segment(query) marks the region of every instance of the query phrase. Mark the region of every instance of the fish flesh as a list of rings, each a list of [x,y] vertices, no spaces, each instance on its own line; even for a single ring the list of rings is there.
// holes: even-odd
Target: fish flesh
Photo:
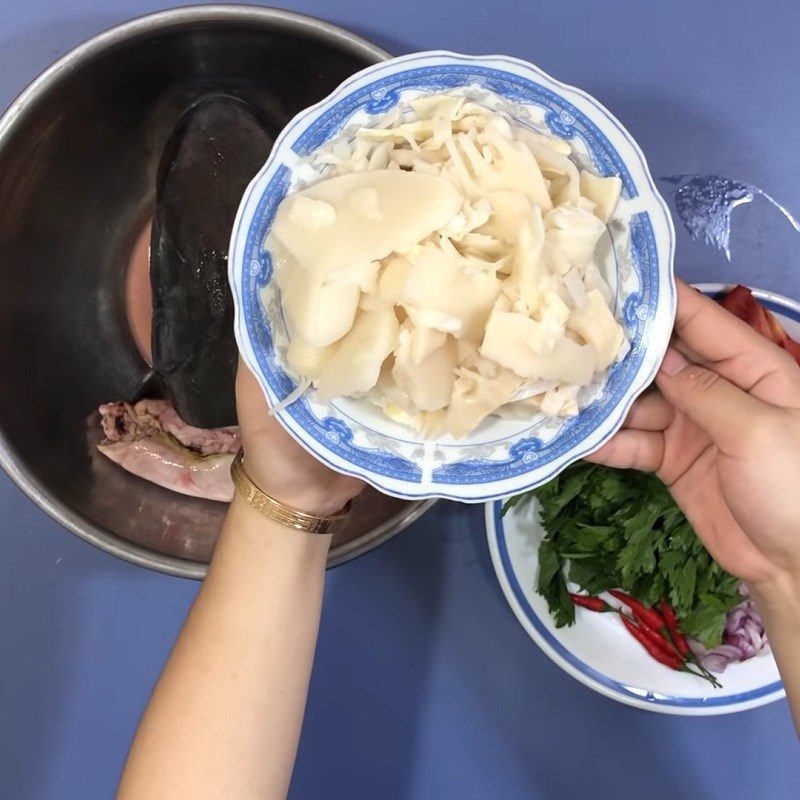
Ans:
[[[99,412],[105,439],[97,448],[101,453],[131,473],[171,490],[191,496],[229,502],[233,495],[233,486],[230,475],[230,465],[241,444],[241,437],[238,427],[203,429],[189,425],[183,421],[169,401],[144,399],[134,405],[121,401],[100,405]]]
[[[742,285],[737,285],[718,301],[727,310],[746,323],[752,328],[778,346],[786,350],[800,366],[800,344],[787,334],[776,317],[754,297],[751,289]]]
[[[152,345],[153,369],[160,382],[163,395],[171,401],[177,414],[189,425],[211,430],[236,423],[235,376],[238,354],[233,331],[233,303],[228,281],[228,248],[234,220],[244,189],[266,160],[275,139],[270,125],[257,109],[231,95],[217,94],[204,97],[183,114],[166,144],[158,170],[156,185],[156,207],[150,245],[150,277],[152,292]]]

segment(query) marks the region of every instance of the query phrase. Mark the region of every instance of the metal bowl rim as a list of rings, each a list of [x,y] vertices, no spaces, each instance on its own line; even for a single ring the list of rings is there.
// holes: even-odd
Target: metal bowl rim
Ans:
[[[159,32],[188,23],[203,22],[241,22],[270,23],[273,27],[304,32],[355,53],[380,61],[391,57],[388,52],[358,35],[338,26],[305,14],[273,8],[237,4],[219,5],[212,4],[170,9],[138,17],[113,27],[76,46],[46,69],[21,91],[0,118],[0,151],[4,148],[18,120],[49,88],[87,60],[128,40],[143,34]],[[136,565],[178,577],[202,579],[207,572],[207,564],[158,553],[110,533],[58,499],[19,463],[18,454],[0,429],[0,465],[24,494],[53,519],[82,539],[111,554]],[[382,543],[417,519],[436,501],[418,502],[401,511],[360,539],[331,551],[329,566],[336,566],[358,556]]]

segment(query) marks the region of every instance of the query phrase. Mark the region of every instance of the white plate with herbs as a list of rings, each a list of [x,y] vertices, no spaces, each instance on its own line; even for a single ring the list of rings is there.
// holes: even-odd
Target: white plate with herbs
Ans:
[[[599,613],[575,606],[574,624],[557,627],[553,614],[569,615],[563,596],[551,588],[558,582],[541,587],[546,594],[550,585],[550,602],[538,591],[540,546],[545,535],[539,516],[539,501],[534,499],[502,513],[503,501],[486,503],[486,522],[489,547],[498,579],[514,614],[537,645],[561,668],[590,688],[619,702],[646,710],[677,715],[717,715],[752,709],[785,697],[775,660],[766,645],[746,660],[733,660],[719,673],[720,660],[697,660],[716,669],[712,673],[721,686],[715,687],[702,677],[671,669],[652,658],[628,632],[617,613]],[[684,594],[684,620],[702,636],[718,638],[721,626],[755,625],[740,606],[735,618],[732,612],[717,612],[718,620],[697,593],[691,602],[686,595],[690,588],[683,584],[677,589]],[[597,495],[597,472],[579,491],[580,507],[570,506],[568,513],[597,524],[614,511],[632,516],[641,510],[643,503],[629,501],[630,511],[600,499],[595,513],[588,507],[587,498]],[[753,290],[754,297],[776,317],[790,337],[800,338],[800,303],[769,292]],[[739,600],[733,593],[732,580],[714,566],[714,576],[704,583],[723,596],[728,606],[735,607]],[[563,553],[579,540],[577,532],[569,533],[569,523],[561,523],[556,552]],[[629,570],[644,568],[636,559],[648,560],[645,553],[626,552]],[[608,548],[628,541],[597,529],[595,538],[607,541]],[[585,580],[592,581],[592,563],[599,569],[598,548],[586,559]],[[712,296],[721,296],[729,287],[717,283],[698,287]],[[556,491],[545,499],[556,519],[567,520],[566,511],[557,517]],[[562,474],[558,492],[563,492],[571,469],[579,481],[578,464]],[[704,553],[696,556],[698,565],[706,575],[711,569]],[[681,580],[670,576],[663,588],[667,595]],[[597,592],[613,606],[621,604],[607,594]],[[546,548],[544,556],[552,566],[553,548]],[[571,592],[580,592],[580,586],[571,582],[566,585]],[[676,518],[667,524],[677,526],[681,521]],[[668,509],[662,496],[655,499]],[[582,548],[591,552],[593,547],[581,543]],[[615,564],[620,557],[618,550],[614,554]],[[641,493],[648,490],[634,484]],[[602,575],[593,578],[602,584]],[[698,576],[692,586],[701,583]]]

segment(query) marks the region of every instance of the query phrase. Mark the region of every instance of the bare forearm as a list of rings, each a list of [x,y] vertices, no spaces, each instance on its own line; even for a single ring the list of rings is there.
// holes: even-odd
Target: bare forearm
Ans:
[[[771,647],[776,659],[792,713],[796,729],[800,733],[800,578],[788,578],[780,583],[765,587],[751,587],[751,592],[764,622]]]
[[[120,798],[278,798],[286,795],[298,741],[316,639],[329,538],[304,534],[282,528],[236,500],[231,508],[207,578],[197,598],[141,722],[124,773],[120,791]]]

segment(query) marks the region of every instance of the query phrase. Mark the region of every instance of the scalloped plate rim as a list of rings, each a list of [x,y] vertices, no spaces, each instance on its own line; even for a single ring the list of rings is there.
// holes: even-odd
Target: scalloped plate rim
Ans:
[[[325,99],[299,113],[286,127],[279,137],[267,162],[248,187],[243,197],[232,233],[229,275],[235,303],[235,333],[243,359],[255,374],[269,402],[273,405],[275,398],[262,373],[243,317],[238,274],[245,275],[244,259],[247,235],[241,236],[243,220],[249,213],[247,234],[253,222],[253,213],[266,188],[266,177],[277,162],[290,149],[289,140],[298,126],[315,118],[321,109],[331,107],[351,89],[374,76],[396,74],[414,60],[437,58],[453,59],[467,67],[477,64],[503,71],[503,65],[514,67],[522,73],[531,73],[542,82],[543,87],[574,107],[576,99],[594,107],[590,114],[581,113],[607,140],[627,171],[631,166],[631,158],[623,159],[619,152],[621,142],[640,160],[637,168],[641,175],[638,196],[646,201],[647,211],[660,213],[651,230],[656,261],[655,278],[660,284],[650,319],[654,327],[665,328],[674,316],[675,288],[672,266],[675,246],[674,227],[665,201],[656,188],[645,158],[634,139],[611,113],[593,97],[579,88],[564,84],[529,62],[506,56],[469,56],[442,50],[411,54],[373,65],[347,79]],[[336,470],[365,480],[383,492],[406,499],[441,498],[477,503],[539,485],[570,464],[603,444],[620,426],[631,404],[653,378],[668,340],[664,330],[655,330],[658,341],[649,341],[641,363],[616,402],[585,438],[546,464],[500,480],[463,483],[410,482],[391,478],[347,461],[310,438],[300,424],[283,410],[275,415],[283,427],[307,450]],[[260,188],[262,195],[253,200]]]

